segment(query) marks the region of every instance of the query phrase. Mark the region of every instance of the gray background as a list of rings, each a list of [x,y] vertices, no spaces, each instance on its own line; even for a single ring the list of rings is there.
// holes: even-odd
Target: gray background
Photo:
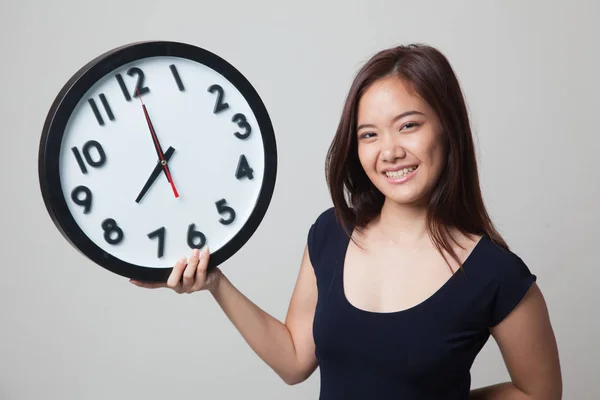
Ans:
[[[270,112],[277,135],[280,167],[273,202],[262,225],[246,246],[222,268],[245,295],[269,312],[283,320],[293,288],[308,228],[318,213],[330,205],[324,179],[323,160],[338,121],[344,98],[356,69],[377,50],[400,43],[423,42],[439,47],[450,59],[463,86],[473,121],[485,200],[500,231],[533,270],[546,297],[559,344],[565,383],[565,399],[599,399],[600,348],[598,242],[600,235],[600,196],[596,157],[600,148],[600,55],[599,1],[584,1],[305,1],[293,3],[271,0],[239,1],[33,1],[3,0],[0,7],[2,175],[2,276],[0,280],[0,399],[154,399],[177,398],[233,399],[317,399],[319,371],[303,384],[288,388],[252,351],[206,292],[184,297],[168,291],[145,291],[89,262],[63,239],[45,211],[37,181],[37,148],[44,118],[58,90],[77,69],[100,53],[128,42],[152,39],[180,40],[213,50],[236,66],[255,86]],[[476,361],[472,371],[474,387],[509,379],[495,342],[490,340]]]

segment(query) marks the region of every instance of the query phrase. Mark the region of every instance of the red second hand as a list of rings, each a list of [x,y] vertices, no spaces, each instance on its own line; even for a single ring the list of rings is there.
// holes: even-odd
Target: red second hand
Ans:
[[[140,99],[145,116],[153,138],[155,146],[159,154],[159,157],[164,167],[169,181],[171,185],[173,191],[176,198],[180,197],[179,196],[174,184],[168,167],[166,162],[161,148],[159,143],[148,113],[144,103],[137,87],[136,90]]]

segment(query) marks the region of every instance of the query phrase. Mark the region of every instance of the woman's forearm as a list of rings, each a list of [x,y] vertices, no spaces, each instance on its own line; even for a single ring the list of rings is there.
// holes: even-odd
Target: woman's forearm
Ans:
[[[471,389],[469,400],[560,400],[563,396],[559,393],[528,394],[518,388],[511,382],[505,382],[472,390]]]
[[[299,369],[293,339],[287,326],[257,306],[238,290],[225,276],[221,275],[219,285],[210,292],[229,319],[237,329],[245,340],[258,356],[266,363],[288,384],[294,384],[304,379],[304,373]]]
[[[522,391],[509,382],[506,382],[471,390],[469,400],[532,400],[534,399]]]

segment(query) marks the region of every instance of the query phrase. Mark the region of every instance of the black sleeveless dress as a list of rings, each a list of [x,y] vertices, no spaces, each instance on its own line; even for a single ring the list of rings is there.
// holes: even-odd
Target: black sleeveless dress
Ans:
[[[488,236],[483,236],[464,263],[464,274],[458,271],[433,295],[414,307],[398,312],[378,313],[361,310],[350,304],[344,294],[342,278],[343,265],[349,240],[330,208],[321,214],[310,228],[308,235],[309,255],[316,275],[318,290],[318,301],[314,318],[313,331],[321,379],[320,400],[427,400],[468,400],[471,383],[470,369],[475,358],[490,336],[489,329],[497,324],[510,313],[523,297],[536,278],[518,256],[495,245]]]

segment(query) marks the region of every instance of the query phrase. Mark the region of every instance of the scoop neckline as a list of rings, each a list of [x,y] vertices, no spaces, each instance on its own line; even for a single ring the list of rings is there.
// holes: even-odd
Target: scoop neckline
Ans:
[[[386,316],[395,316],[407,314],[414,312],[426,307],[447,291],[456,280],[458,275],[465,272],[465,267],[470,264],[478,252],[483,243],[489,237],[485,232],[475,245],[461,266],[463,271],[458,270],[451,275],[437,290],[425,299],[414,305],[404,309],[392,311],[372,311],[363,309],[356,306],[350,302],[346,295],[344,283],[344,275],[347,255],[351,239],[347,235],[342,247],[341,268],[339,283],[341,296],[344,304],[351,309],[357,312],[368,315],[385,317]],[[352,229],[350,234],[354,234],[354,229]]]

